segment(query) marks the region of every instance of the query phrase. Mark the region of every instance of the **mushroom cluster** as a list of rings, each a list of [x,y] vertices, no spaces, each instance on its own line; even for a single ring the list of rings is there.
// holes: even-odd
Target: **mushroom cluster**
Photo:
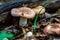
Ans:
[[[51,24],[47,25],[44,29],[44,33],[48,35],[51,34],[58,34],[59,36],[60,32],[60,24],[56,23],[55,24]]]
[[[11,10],[11,14],[12,16],[20,17],[20,20],[19,20],[19,26],[26,26],[27,23],[27,19],[33,19],[35,17],[36,13],[38,13],[41,10],[40,14],[44,13],[45,12],[45,8],[41,6],[38,6],[39,7],[33,8],[32,9],[28,7],[14,8]],[[42,9],[42,10],[41,9]]]

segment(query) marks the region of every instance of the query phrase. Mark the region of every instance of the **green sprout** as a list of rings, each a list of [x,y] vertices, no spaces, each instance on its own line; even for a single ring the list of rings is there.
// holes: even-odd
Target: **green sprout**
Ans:
[[[34,32],[36,32],[36,30],[37,20],[40,15],[40,11],[41,12],[43,8],[37,13],[37,14],[34,21]],[[44,3],[44,1],[42,5],[44,7],[45,7],[52,2],[48,1]],[[48,4],[48,2],[49,2],[49,3]]]
[[[37,14],[34,21],[34,29],[35,33],[36,31],[37,20],[40,15],[40,11],[41,12],[43,8],[37,13]]]

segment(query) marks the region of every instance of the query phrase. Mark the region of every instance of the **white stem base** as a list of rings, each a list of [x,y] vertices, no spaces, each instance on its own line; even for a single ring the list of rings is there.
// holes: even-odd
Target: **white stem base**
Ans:
[[[20,18],[19,22],[19,26],[26,26],[27,22],[27,19],[25,18]]]

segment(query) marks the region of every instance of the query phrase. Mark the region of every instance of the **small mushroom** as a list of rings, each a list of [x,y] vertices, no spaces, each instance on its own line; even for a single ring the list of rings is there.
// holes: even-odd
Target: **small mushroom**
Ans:
[[[26,40],[37,40],[34,36],[32,32],[30,32],[30,31],[26,33]]]
[[[58,23],[54,24],[50,24],[45,27],[43,31],[44,31],[44,33],[48,35],[51,34],[58,34],[59,36],[60,32],[60,24],[56,24]]]
[[[24,35],[24,39],[28,40],[32,40],[31,39],[33,35],[34,34],[30,31],[28,32]]]
[[[34,34],[32,32],[28,32],[26,35],[26,37],[30,37]]]
[[[11,13],[13,17],[14,16],[18,16],[19,17],[20,16],[21,17],[19,21],[19,26],[26,26],[27,22],[27,19],[31,19],[34,18],[35,14],[35,12],[30,8],[26,7],[22,7],[20,8],[16,8],[12,9]]]
[[[34,13],[39,13],[37,12],[41,11],[40,14],[46,13],[45,12],[45,8],[41,6],[38,6],[32,9],[36,12]]]

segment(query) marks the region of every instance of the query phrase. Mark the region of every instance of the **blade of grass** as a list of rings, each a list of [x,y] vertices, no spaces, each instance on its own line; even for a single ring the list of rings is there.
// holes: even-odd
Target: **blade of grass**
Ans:
[[[34,29],[35,33],[36,31],[37,20],[40,14],[40,12],[41,12],[43,8],[37,13],[37,14],[34,21]]]
[[[37,20],[40,15],[40,11],[41,12],[43,8],[37,13],[37,14],[34,21],[34,32],[36,32],[36,30]],[[45,3],[43,2],[42,6],[45,7],[52,2],[49,0],[47,0]]]

